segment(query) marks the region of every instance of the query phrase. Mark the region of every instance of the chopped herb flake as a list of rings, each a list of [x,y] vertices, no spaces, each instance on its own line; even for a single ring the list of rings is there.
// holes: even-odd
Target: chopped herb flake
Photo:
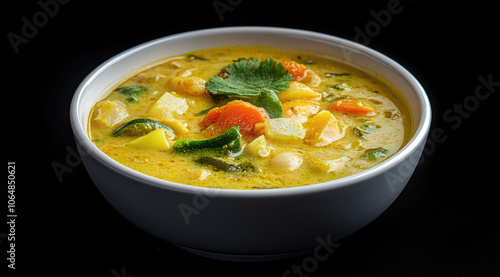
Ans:
[[[347,83],[342,83],[332,86],[331,87],[338,90],[343,90],[349,87]]]
[[[366,159],[370,161],[374,161],[378,160],[383,159],[389,156],[389,150],[382,148],[375,148],[377,149],[373,149],[369,150],[364,154],[363,155]]]
[[[125,86],[118,89],[119,93],[125,96],[128,96],[125,100],[129,102],[133,102],[137,101],[140,96],[143,95],[147,88],[146,86],[133,85],[131,86]]]

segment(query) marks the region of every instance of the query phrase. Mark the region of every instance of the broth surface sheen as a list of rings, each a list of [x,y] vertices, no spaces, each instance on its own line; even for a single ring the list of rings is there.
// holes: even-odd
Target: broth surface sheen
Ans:
[[[409,141],[411,126],[411,117],[405,101],[397,90],[385,81],[357,68],[323,57],[259,46],[251,47],[229,46],[220,48],[206,49],[167,58],[125,80],[105,93],[106,97],[96,103],[90,114],[88,130],[90,138],[100,150],[116,161],[135,170],[154,177],[178,183],[205,187],[231,189],[262,189],[294,187],[322,183],[358,173],[379,164],[401,149]],[[276,94],[283,109],[283,118],[264,118],[262,122],[252,123],[250,132],[244,133],[240,125],[242,149],[237,153],[225,154],[204,152],[184,153],[174,150],[177,140],[207,140],[218,136],[228,130],[231,119],[239,110],[250,106],[261,113],[266,108],[256,104],[255,97],[214,94],[206,89],[206,84],[217,76],[226,81],[230,74],[224,68],[239,62],[250,62],[249,58],[257,58],[261,66],[267,58],[285,66],[294,79],[288,82],[289,88]],[[211,124],[205,117],[216,117],[218,111],[223,115]],[[244,115],[239,120],[245,124],[249,124],[249,116]],[[226,107],[234,105],[236,113]],[[132,121],[135,119],[148,119],[144,121]]]

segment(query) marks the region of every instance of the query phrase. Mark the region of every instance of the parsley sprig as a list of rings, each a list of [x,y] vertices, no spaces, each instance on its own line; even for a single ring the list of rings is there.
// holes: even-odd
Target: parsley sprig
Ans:
[[[219,77],[214,77],[208,81],[205,88],[213,94],[223,94],[247,97],[251,97],[249,102],[266,110],[271,118],[283,117],[283,110],[280,102],[276,94],[287,89],[289,86],[288,82],[292,80],[293,78],[281,63],[278,63],[272,59],[267,59],[261,62],[256,58],[241,60],[234,63],[225,68],[228,74],[227,78],[223,79]]]

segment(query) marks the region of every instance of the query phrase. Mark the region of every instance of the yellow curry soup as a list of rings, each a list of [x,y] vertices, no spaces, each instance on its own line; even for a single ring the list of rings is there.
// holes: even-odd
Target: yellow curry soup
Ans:
[[[204,187],[238,189],[264,189],[293,187],[326,182],[354,174],[375,166],[400,150],[410,138],[411,117],[405,101],[397,90],[385,81],[357,68],[323,57],[262,47],[232,46],[201,50],[169,58],[130,77],[104,93],[106,97],[95,104],[89,119],[89,136],[98,148],[117,162],[145,174],[173,182]]]

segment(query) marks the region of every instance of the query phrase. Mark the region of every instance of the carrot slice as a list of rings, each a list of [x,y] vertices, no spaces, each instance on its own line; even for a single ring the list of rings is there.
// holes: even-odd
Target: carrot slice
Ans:
[[[306,78],[307,74],[309,70],[305,65],[297,63],[298,62],[292,61],[283,61],[282,64],[288,72],[291,75],[295,78],[291,81],[300,81]]]
[[[216,133],[222,133],[235,126],[239,126],[240,133],[243,135],[257,136],[263,132],[255,130],[255,124],[264,122],[269,116],[265,109],[255,106],[247,102],[239,100],[234,100],[221,107],[210,110],[201,122],[201,127],[206,128],[211,125]]]
[[[329,106],[327,110],[333,111],[337,111],[356,116],[375,116],[376,114],[373,108],[368,104],[364,102],[357,99],[351,98],[344,98],[336,101]]]

